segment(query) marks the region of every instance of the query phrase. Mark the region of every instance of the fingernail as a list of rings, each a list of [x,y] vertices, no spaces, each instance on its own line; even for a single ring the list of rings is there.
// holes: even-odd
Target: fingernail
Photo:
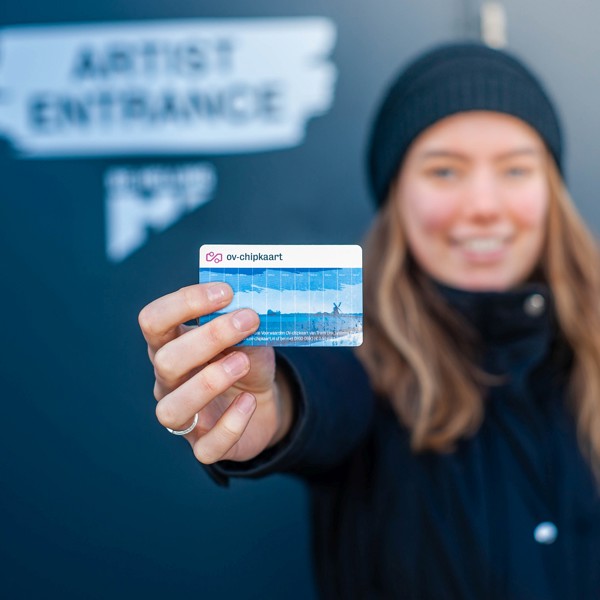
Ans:
[[[254,409],[255,401],[254,396],[248,393],[243,393],[239,399],[238,397],[237,406],[238,410],[244,414],[249,414]]]
[[[255,312],[249,309],[243,309],[233,314],[232,319],[232,323],[238,330],[242,331],[246,331],[253,328],[257,322],[257,316]]]
[[[238,376],[242,374],[247,368],[248,364],[248,360],[246,356],[238,351],[227,356],[224,360],[222,364],[224,369],[226,373],[232,376]]]
[[[216,283],[206,289],[207,297],[210,302],[216,303],[221,301],[225,299],[229,292],[229,289],[227,285],[220,283]]]

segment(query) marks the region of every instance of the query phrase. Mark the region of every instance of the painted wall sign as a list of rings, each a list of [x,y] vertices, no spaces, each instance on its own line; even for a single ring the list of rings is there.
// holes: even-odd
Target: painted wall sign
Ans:
[[[240,153],[289,148],[302,144],[308,120],[327,111],[331,106],[337,71],[328,58],[336,39],[335,25],[328,19],[319,17],[279,18],[124,22],[51,26],[17,26],[0,29],[0,134],[6,137],[20,155],[28,157],[212,153]]]
[[[158,164],[139,166],[114,166],[107,170],[104,176],[106,217],[106,256],[113,262],[120,262],[146,243],[150,231],[161,232],[212,198],[215,190],[217,179],[216,170],[211,163],[191,163],[178,165]]]

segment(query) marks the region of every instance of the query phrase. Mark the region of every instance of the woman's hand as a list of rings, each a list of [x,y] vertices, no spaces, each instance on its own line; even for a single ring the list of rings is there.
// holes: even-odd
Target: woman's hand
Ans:
[[[185,435],[199,461],[207,465],[222,460],[246,461],[254,457],[283,438],[292,425],[292,401],[287,383],[280,375],[276,377],[274,353],[271,347],[231,347],[256,331],[259,325],[258,314],[250,309],[242,309],[219,317],[198,327],[183,325],[187,321],[223,309],[233,298],[232,288],[223,282],[188,286],[154,301],[143,308],[139,315],[139,323],[148,345],[149,357],[154,366],[156,380],[154,390],[157,419],[164,426],[178,431],[189,427],[198,412],[198,423],[192,431]]]

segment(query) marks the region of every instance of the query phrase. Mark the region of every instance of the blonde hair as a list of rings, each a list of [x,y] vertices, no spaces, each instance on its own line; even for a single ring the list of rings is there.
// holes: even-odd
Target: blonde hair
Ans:
[[[500,382],[478,369],[476,362],[477,332],[441,298],[428,278],[419,269],[408,250],[399,212],[389,200],[378,214],[366,240],[365,251],[365,342],[357,351],[371,379],[374,389],[390,402],[400,422],[410,430],[412,451],[451,451],[458,440],[477,432],[483,418],[485,389]],[[548,178],[549,204],[544,248],[536,272],[549,286],[553,293],[560,333],[572,351],[573,359],[568,382],[567,400],[575,418],[580,446],[600,482],[600,254],[595,240],[576,211],[553,160],[548,156]]]

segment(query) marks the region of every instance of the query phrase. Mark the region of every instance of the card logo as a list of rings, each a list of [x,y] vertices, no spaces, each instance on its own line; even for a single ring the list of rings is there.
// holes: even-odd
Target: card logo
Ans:
[[[220,263],[223,259],[222,253],[208,252],[206,255],[206,259],[208,262],[212,262],[216,264]]]

